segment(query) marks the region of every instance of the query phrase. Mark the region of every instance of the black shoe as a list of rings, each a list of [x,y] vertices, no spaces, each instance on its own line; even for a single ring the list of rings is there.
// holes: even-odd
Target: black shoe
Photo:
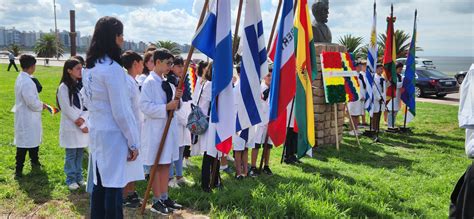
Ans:
[[[150,178],[150,174],[145,174],[145,180],[148,181],[149,181]]]
[[[242,175],[235,176],[235,179],[238,180],[243,180],[244,178],[244,176],[243,175]]]
[[[21,172],[17,172],[19,171],[15,172],[15,177],[13,178],[18,179],[19,179],[23,177],[23,173],[20,171]]]
[[[264,173],[271,176],[272,174],[273,176],[273,174],[269,167],[268,166],[264,166],[263,171]]]
[[[169,198],[166,200],[162,202],[164,203],[166,207],[176,210],[179,210],[183,208],[183,206],[177,203]]]
[[[42,166],[42,164],[38,161],[36,162],[32,162],[31,165],[33,170],[40,170]]]
[[[157,200],[152,206],[150,209],[151,211],[165,216],[170,214],[171,213],[172,213],[168,207],[162,202],[164,201],[158,200]]]
[[[291,158],[286,158],[284,161],[286,164],[291,165],[297,163]]]
[[[249,171],[248,176],[252,177],[256,177],[260,174],[259,173],[256,167],[251,167]]]
[[[138,196],[137,192],[132,193],[134,194],[129,195],[125,198],[124,198],[123,202],[123,206],[125,207],[132,208],[136,208],[140,207],[142,203],[142,199]]]
[[[207,193],[211,193],[211,189],[208,187],[202,187],[202,190]]]

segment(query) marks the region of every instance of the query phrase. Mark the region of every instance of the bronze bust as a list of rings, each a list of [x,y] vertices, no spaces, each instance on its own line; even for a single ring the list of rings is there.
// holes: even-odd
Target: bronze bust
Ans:
[[[329,6],[328,0],[317,0],[312,6],[312,13],[315,18],[316,22],[313,23],[312,28],[315,42],[326,43],[331,43],[332,41],[332,37],[331,32],[329,28],[326,24],[328,22]]]

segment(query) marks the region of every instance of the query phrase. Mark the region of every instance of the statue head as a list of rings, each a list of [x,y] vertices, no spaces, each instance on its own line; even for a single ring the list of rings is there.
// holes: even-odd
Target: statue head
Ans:
[[[329,6],[328,0],[317,0],[312,6],[312,13],[318,23],[326,23],[328,22]]]

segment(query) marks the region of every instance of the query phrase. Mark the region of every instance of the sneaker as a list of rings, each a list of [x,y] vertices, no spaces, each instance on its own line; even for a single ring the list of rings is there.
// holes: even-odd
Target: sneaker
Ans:
[[[356,134],[357,133],[353,130],[352,130],[347,133],[351,136],[355,136]]]
[[[362,135],[364,133],[359,129],[357,130],[356,131],[358,135]]]
[[[225,168],[221,170],[228,174],[232,174],[232,172],[233,172],[231,167],[229,166],[228,166]]]
[[[190,160],[189,159],[185,159],[183,165],[185,164],[188,168],[189,167],[193,166]]]
[[[284,162],[289,165],[295,164],[295,161],[291,158],[286,158],[285,157]]]
[[[269,167],[268,166],[264,166],[263,171],[264,173],[271,176],[272,174],[273,176],[273,174]]]
[[[132,193],[134,194],[129,195],[125,198],[123,200],[123,206],[125,207],[132,208],[136,208],[140,207],[142,203],[142,199],[138,196],[137,192]]]
[[[170,180],[169,181],[168,186],[172,188],[180,188],[180,187],[177,182],[175,178],[174,178]]]
[[[80,186],[86,186],[87,183],[83,180],[80,181],[76,183]]]
[[[76,190],[80,187],[77,183],[73,183],[69,185],[68,184],[68,189],[72,191],[75,190]]]
[[[189,181],[184,177],[179,178],[181,179],[176,179],[176,182],[178,186],[192,186],[194,183],[190,181]]]
[[[234,162],[236,160],[232,157],[234,156],[227,155],[226,157],[228,161]]]
[[[170,214],[171,212],[169,208],[162,202],[164,201],[158,200],[152,205],[152,207],[150,209],[152,212],[160,214],[166,216]]]
[[[249,171],[248,176],[253,177],[257,177],[259,175],[258,171],[256,167],[251,167]]]
[[[238,180],[243,180],[244,179],[244,175],[239,175],[235,177],[237,181]]]
[[[183,208],[183,206],[177,203],[169,198],[167,200],[163,201],[164,205],[167,207],[175,210],[179,210]]]

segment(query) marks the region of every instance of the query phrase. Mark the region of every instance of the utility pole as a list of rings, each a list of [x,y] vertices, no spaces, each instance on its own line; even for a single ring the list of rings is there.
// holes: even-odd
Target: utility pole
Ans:
[[[71,57],[76,55],[76,38],[77,34],[75,30],[75,10],[70,10],[70,34],[69,32],[71,46],[70,51],[71,49]]]
[[[53,0],[54,10],[54,16],[55,26],[56,42],[56,56],[58,61],[59,59],[59,53],[58,55],[59,47],[59,38],[57,26],[56,11],[56,7],[55,0]]]

